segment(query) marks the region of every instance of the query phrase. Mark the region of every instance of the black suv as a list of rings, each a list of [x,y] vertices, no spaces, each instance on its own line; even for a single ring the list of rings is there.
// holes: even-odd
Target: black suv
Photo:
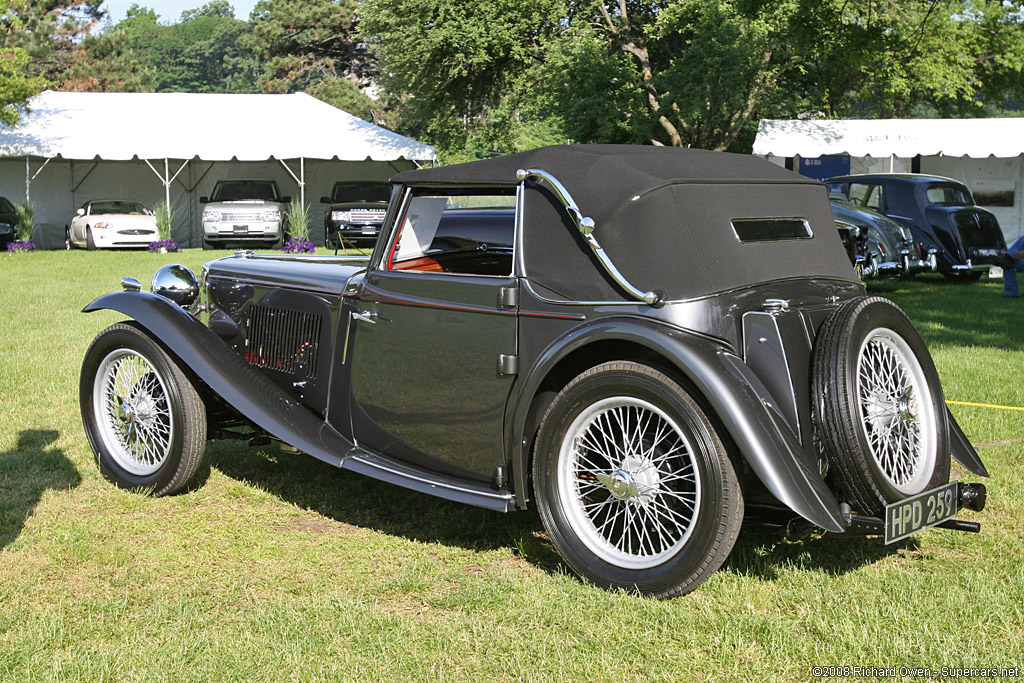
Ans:
[[[336,182],[330,197],[322,197],[320,201],[329,205],[325,215],[325,243],[328,248],[336,249],[346,244],[375,243],[384,219],[391,192],[391,183],[380,181]]]

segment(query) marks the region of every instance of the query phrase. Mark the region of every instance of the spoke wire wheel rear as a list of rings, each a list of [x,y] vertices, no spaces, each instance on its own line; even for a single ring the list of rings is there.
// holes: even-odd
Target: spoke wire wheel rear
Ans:
[[[718,423],[697,392],[657,368],[632,361],[612,361],[595,366],[576,377],[556,395],[540,423],[534,451],[533,486],[541,519],[554,547],[571,569],[597,586],[635,591],[663,599],[692,591],[722,565],[736,541],[743,515],[743,500],[735,470]]]
[[[93,407],[98,428],[112,458],[122,468],[133,475],[146,476],[158,471],[168,457],[174,420],[169,408],[167,391],[163,380],[153,366],[145,357],[130,349],[118,349],[111,352],[101,361],[93,387]]]
[[[936,459],[936,409],[922,368],[905,340],[890,329],[877,328],[866,337],[858,353],[857,388],[861,409],[861,423],[867,438],[871,454],[880,472],[895,490],[906,496],[923,491],[930,478]]]
[[[690,444],[680,427],[664,412],[647,401],[622,395],[598,401],[581,413],[570,426],[558,457],[559,490],[571,493],[560,499],[563,513],[595,554],[608,563],[631,569],[645,569],[658,566],[681,550],[692,533],[700,504],[700,483]]]
[[[815,342],[812,373],[812,394],[817,402],[814,419],[824,455],[840,489],[857,513],[880,515],[889,504],[948,482],[950,461],[944,399],[937,373],[926,346],[910,319],[892,302],[880,297],[858,297],[842,303],[820,327]]]

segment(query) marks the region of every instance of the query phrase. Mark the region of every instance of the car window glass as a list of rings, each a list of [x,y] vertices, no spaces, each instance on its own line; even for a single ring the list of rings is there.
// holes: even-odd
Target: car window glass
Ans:
[[[969,205],[973,204],[965,189],[950,185],[930,185],[926,191],[927,200],[931,203],[946,204]]]
[[[212,199],[214,201],[234,201],[247,199],[273,201],[277,199],[276,187],[272,181],[219,181],[215,187]]]
[[[92,215],[130,214],[145,215],[149,213],[144,206],[136,202],[126,201],[101,201],[92,203],[89,213]]]
[[[15,209],[14,208],[9,201],[4,198],[0,197],[0,213],[14,213]]]
[[[398,235],[390,250],[386,266],[390,270],[425,271],[480,275],[511,275],[515,217],[515,195],[420,195],[412,198],[402,218]]]
[[[882,195],[882,189],[879,185],[863,183],[851,183],[848,196],[851,202],[882,212],[883,208]]]
[[[389,183],[336,183],[331,200],[336,203],[355,202],[374,202],[387,203],[390,197],[391,187]]]

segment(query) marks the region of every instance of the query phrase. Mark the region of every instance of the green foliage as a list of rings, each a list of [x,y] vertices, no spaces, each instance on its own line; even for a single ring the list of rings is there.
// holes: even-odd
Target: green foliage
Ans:
[[[363,85],[375,70],[375,61],[359,40],[355,27],[356,0],[260,0],[253,9],[249,30],[243,41],[248,50],[261,62],[260,88],[268,92],[291,92],[312,89],[323,81],[345,79]]]
[[[366,0],[359,6],[360,29],[382,64],[379,77],[382,85],[397,98],[405,120],[414,124],[408,127],[445,151],[458,151],[474,145],[495,145],[507,152],[518,135],[523,103],[534,95],[534,69],[542,58],[547,38],[555,33],[568,5],[562,0],[543,0],[527,3],[504,0],[497,2],[442,0]]]
[[[380,107],[348,79],[333,77],[324,78],[312,86],[306,91],[311,95],[337,108],[368,121],[379,122],[380,118]]]
[[[9,48],[0,54],[0,122],[10,126],[16,125],[26,108],[29,99],[40,92],[48,82],[40,76],[30,77],[27,73],[29,61],[29,55],[25,50],[18,48]]]
[[[306,240],[309,238],[309,228],[310,216],[308,207],[304,207],[298,199],[294,198],[284,209],[284,218],[288,233],[291,237]]]
[[[156,71],[155,91],[160,92],[225,92],[252,91],[255,87],[255,65],[239,43],[248,31],[248,24],[237,19],[211,14],[195,14],[193,18],[168,27],[153,40],[149,57]]]
[[[171,237],[171,229],[174,213],[172,208],[168,206],[166,202],[161,202],[154,208],[155,219],[159,240],[169,240]]]
[[[34,225],[35,207],[34,203],[29,201],[16,206],[15,209],[16,231],[17,239],[21,241],[31,241],[34,230]]]

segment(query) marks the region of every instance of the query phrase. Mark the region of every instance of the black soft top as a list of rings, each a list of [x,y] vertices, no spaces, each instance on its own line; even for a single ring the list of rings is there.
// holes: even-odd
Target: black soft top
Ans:
[[[635,286],[645,291],[660,290],[671,300],[699,297],[752,284],[794,277],[855,278],[836,231],[825,185],[753,156],[680,148],[620,145],[567,145],[542,148],[487,160],[400,173],[391,181],[412,186],[442,187],[509,187],[518,184],[516,170],[540,169],[556,177],[576,201],[582,214],[595,220],[594,234],[619,270]],[[524,221],[524,254],[528,277],[558,298],[586,301],[623,300],[623,291],[608,279],[547,184],[527,184]],[[804,218],[813,231],[814,238],[741,244],[731,222],[736,218]]]

